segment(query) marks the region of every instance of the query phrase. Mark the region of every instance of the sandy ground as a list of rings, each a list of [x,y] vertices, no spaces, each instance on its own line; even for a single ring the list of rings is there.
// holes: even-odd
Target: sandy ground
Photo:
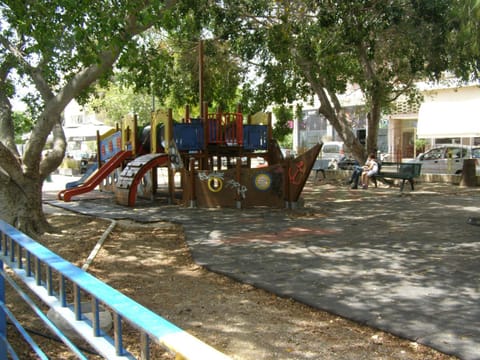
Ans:
[[[164,222],[143,225],[129,221],[120,221],[106,240],[102,248],[89,267],[89,272],[207,343],[235,359],[249,360],[286,359],[423,359],[455,359],[429,348],[312,308],[298,303],[209,272],[192,262],[188,249],[185,244],[181,225]],[[49,220],[57,229],[56,233],[44,235],[39,241],[66,259],[79,266],[83,265],[110,222],[105,220],[63,212],[49,215]],[[33,335],[47,346],[49,357],[53,359],[73,359],[58,343]],[[23,320],[34,331],[45,332],[42,325],[33,321],[26,311]],[[125,339],[127,348],[138,356],[138,336]],[[174,357],[155,348],[151,359],[168,359]],[[32,354],[23,349],[21,358],[29,359]],[[90,354],[89,358],[96,359],[100,357]],[[48,184],[49,189],[59,184]]]

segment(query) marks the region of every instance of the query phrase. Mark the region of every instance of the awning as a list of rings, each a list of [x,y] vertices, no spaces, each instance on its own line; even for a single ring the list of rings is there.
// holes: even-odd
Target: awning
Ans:
[[[434,101],[421,104],[418,116],[417,131],[418,138],[439,138],[462,137],[480,137],[480,99],[474,99],[462,101]]]
[[[64,127],[64,130],[67,141],[96,141],[96,136],[98,130],[100,135],[114,128],[106,125],[90,124],[83,124],[76,127]]]

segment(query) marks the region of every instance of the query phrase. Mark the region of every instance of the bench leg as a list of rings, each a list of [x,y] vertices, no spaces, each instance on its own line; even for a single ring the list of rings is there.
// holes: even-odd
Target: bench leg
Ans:
[[[411,190],[414,191],[414,180],[413,179],[409,179],[410,184],[411,186]]]
[[[403,179],[401,184],[400,187],[400,192],[403,192],[404,186],[406,179]]]
[[[325,171],[322,169],[318,169],[320,170],[316,170],[314,180],[316,182],[318,178],[318,173],[321,172],[324,180],[326,178]]]

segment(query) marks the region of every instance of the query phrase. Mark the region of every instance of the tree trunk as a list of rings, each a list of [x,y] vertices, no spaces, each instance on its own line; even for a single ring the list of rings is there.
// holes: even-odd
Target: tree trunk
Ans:
[[[335,94],[331,94],[327,95],[324,89],[320,86],[314,86],[316,93],[320,100],[321,106],[319,112],[326,117],[329,122],[339,135],[344,143],[347,149],[351,152],[353,157],[362,164],[366,159],[366,155],[364,146],[360,142],[353,130],[351,123],[349,123],[345,114],[341,109],[340,104]]]
[[[378,130],[381,114],[381,107],[376,99],[372,99],[373,104],[372,105],[371,110],[368,116],[367,129],[367,133],[366,146],[368,154],[373,153],[377,156],[377,150],[378,150],[377,146]]]
[[[38,178],[31,179],[23,178],[21,184],[11,179],[1,184],[0,185],[0,199],[2,206],[0,209],[0,218],[32,237],[34,237],[54,229],[49,225],[43,212],[42,195],[42,187],[43,181]]]
[[[366,160],[367,156],[364,146],[360,142],[353,130],[352,125],[347,119],[345,113],[342,109],[339,99],[334,91],[329,91],[329,89],[324,86],[325,80],[311,75],[315,72],[311,70],[317,66],[315,62],[302,57],[298,57],[297,60],[302,70],[303,74],[318,97],[320,101],[319,113],[325,116],[328,121],[340,136],[346,147],[352,154],[355,159],[361,163],[362,163]]]

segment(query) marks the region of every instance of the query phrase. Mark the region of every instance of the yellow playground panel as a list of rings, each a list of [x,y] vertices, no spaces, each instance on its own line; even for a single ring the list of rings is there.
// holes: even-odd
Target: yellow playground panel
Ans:
[[[136,142],[137,120],[137,115],[130,114],[125,116],[122,120],[122,140],[123,150],[131,150],[133,155],[135,155],[136,149]]]

